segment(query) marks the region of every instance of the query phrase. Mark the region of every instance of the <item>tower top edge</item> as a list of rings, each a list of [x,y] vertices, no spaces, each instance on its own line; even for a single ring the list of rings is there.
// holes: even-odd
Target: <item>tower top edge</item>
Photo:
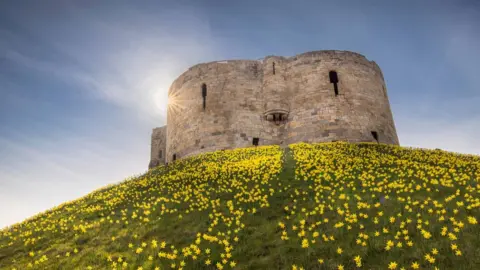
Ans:
[[[198,63],[194,65],[189,67],[187,71],[195,68],[200,66],[214,64],[228,64],[243,63],[241,62],[248,63],[258,62],[263,63],[266,59],[274,57],[275,58],[281,58],[287,61],[293,61],[300,58],[315,56],[323,55],[340,56],[350,56],[363,58],[370,62],[365,55],[356,52],[344,50],[317,50],[311,51],[301,53],[291,56],[269,55],[261,58],[255,59],[228,59]]]
[[[354,59],[367,62],[375,68],[379,68],[377,64],[373,61],[368,60],[364,55],[356,52],[344,50],[317,50],[313,51],[309,51],[290,56],[269,55],[261,58],[255,59],[239,59],[221,60],[206,62],[199,63],[191,66],[177,77],[174,82],[187,73],[198,68],[213,65],[230,65],[253,64],[257,63],[262,64],[270,58],[275,58],[280,59],[283,61],[290,62],[312,57],[334,57],[348,59]]]

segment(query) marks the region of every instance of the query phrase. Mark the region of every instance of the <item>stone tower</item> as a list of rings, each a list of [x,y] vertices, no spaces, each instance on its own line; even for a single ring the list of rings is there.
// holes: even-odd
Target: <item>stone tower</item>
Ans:
[[[375,62],[367,60],[364,56],[354,52],[329,50],[308,52],[291,57],[268,56],[260,60],[241,60],[221,61],[199,64],[190,68],[175,80],[169,90],[168,96],[167,125],[153,130],[150,167],[200,153],[257,145],[286,145],[297,142],[327,142],[336,141],[363,142],[377,142],[389,144],[399,144],[382,72]]]

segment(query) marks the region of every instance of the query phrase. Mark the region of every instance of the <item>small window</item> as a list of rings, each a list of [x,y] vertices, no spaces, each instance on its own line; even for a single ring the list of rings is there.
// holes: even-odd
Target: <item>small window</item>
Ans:
[[[336,71],[330,71],[329,73],[330,83],[332,83],[334,87],[334,92],[336,97],[338,94],[338,75]]]
[[[159,158],[162,158],[163,152],[161,149],[159,152]]]
[[[272,65],[273,75],[275,75],[275,62],[273,62]]]
[[[259,140],[259,138],[253,138],[253,144],[254,146],[258,146]]]
[[[202,87],[202,91],[203,105],[203,110],[205,110],[206,106],[206,101],[207,91],[207,87],[205,83],[203,83],[201,89]]]
[[[377,142],[378,143],[379,142],[378,139],[378,133],[375,131],[371,131],[371,133],[373,137]]]
[[[177,160],[176,159],[176,154],[173,154],[173,161]]]
[[[338,76],[336,71],[330,71],[329,73],[330,83],[338,83]]]
[[[202,86],[202,97],[206,97],[207,95],[207,87],[205,83],[203,83]]]

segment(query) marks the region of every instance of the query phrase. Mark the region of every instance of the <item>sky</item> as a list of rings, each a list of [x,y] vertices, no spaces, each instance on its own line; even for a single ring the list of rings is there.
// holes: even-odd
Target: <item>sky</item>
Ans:
[[[99,188],[145,172],[149,163],[151,129],[166,124],[167,91],[173,80],[191,66],[203,62],[232,59],[258,59],[268,55],[291,56],[313,50],[348,50],[357,52],[376,62],[382,69],[401,146],[432,148],[480,155],[480,57],[480,1],[387,1],[304,1],[264,0],[220,1],[197,0],[153,1],[70,1],[66,0],[50,1],[0,0],[0,229],[67,201],[73,200]]]

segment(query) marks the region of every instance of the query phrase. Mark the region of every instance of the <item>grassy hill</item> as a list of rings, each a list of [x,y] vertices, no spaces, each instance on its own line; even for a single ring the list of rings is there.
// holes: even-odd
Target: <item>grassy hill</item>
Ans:
[[[292,144],[285,152],[278,146],[237,149],[204,154],[154,169],[144,175],[94,192],[80,199],[66,203],[14,226],[0,231],[0,269],[271,269],[480,269],[480,157],[456,154],[437,150],[411,149],[388,145],[335,143],[315,144]]]

